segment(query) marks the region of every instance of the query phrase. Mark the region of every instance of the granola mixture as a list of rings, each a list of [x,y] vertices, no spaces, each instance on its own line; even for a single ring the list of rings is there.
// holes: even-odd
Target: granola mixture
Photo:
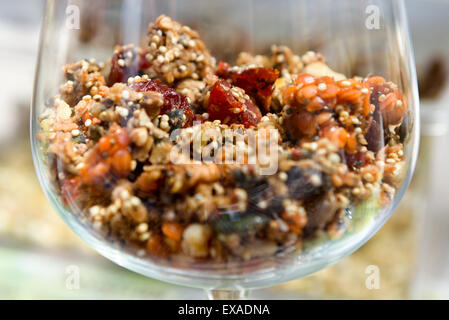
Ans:
[[[305,240],[324,233],[332,238],[340,236],[347,226],[346,212],[373,197],[383,207],[391,201],[404,176],[404,145],[407,129],[407,102],[395,84],[377,76],[366,78],[348,78],[330,69],[321,54],[310,52],[298,57],[286,46],[272,46],[270,55],[253,55],[241,52],[234,66],[222,61],[217,62],[200,39],[197,32],[162,15],[148,29],[148,40],[145,46],[124,45],[116,48],[109,62],[99,63],[92,59],[66,65],[63,70],[65,81],[40,117],[41,131],[38,136],[52,172],[56,189],[65,205],[114,242],[136,249],[137,254],[170,261],[178,260],[223,262],[248,260],[272,256],[287,249],[300,249]],[[237,134],[215,158],[234,157],[238,150],[246,150],[242,163],[228,163],[224,161],[196,162],[194,155],[202,152],[194,142],[196,130],[223,133],[230,129]],[[250,130],[258,140],[266,137],[267,132],[277,132],[277,171],[269,175],[259,174],[265,164],[249,161],[254,150],[248,149]],[[170,154],[181,146],[191,147],[191,153],[174,164]],[[216,143],[213,136],[201,135],[200,147]]]

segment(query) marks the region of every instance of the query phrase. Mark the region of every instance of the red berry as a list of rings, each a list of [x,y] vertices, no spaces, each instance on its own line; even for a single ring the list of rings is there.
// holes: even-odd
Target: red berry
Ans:
[[[217,75],[226,79],[228,79],[230,76],[231,71],[232,73],[232,68],[228,63],[221,61],[219,61],[217,65],[217,69],[216,73]]]
[[[161,83],[158,79],[154,80],[151,80],[140,82],[131,83],[130,88],[138,92],[156,91],[162,94],[164,98],[164,103],[161,109],[161,114],[167,114],[174,111],[182,110],[186,118],[184,123],[184,127],[192,125],[193,120],[195,115],[194,112],[185,96],[171,88]]]
[[[246,127],[255,126],[261,120],[261,113],[258,107],[254,105],[251,100],[243,97],[236,98],[231,91],[232,86],[227,82],[223,80],[218,80],[213,86],[210,93],[208,112],[210,120],[219,120],[225,124],[231,124],[233,123],[242,124]]]
[[[233,72],[230,66],[224,62],[219,62],[218,67],[217,74],[222,77],[231,80],[232,84],[245,90],[245,92],[249,95],[261,106],[268,111],[268,108],[271,102],[271,96],[273,92],[275,82],[279,76],[279,71],[275,69],[258,67],[254,68],[250,68],[239,72]]]
[[[133,48],[122,48],[122,50],[114,54],[111,61],[111,68],[107,83],[111,86],[116,83],[120,82],[123,83],[127,83],[128,78],[136,76],[144,72],[142,71],[149,68],[152,65],[150,61],[146,59],[145,52],[141,52],[139,53],[137,49]],[[129,54],[127,53],[130,52],[132,56],[132,60],[130,61],[125,57]]]

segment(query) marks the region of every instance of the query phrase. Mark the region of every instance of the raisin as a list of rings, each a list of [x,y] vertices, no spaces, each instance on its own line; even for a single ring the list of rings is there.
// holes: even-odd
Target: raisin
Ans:
[[[236,182],[237,186],[247,191],[248,197],[248,202],[258,202],[262,196],[270,192],[271,188],[267,180],[261,177],[256,177],[246,174],[240,170],[234,170],[232,174],[233,177]]]
[[[365,138],[367,142],[367,149],[376,153],[384,146],[384,133],[383,124],[380,111],[376,108],[373,115],[367,131],[365,134]]]
[[[298,167],[294,167],[288,171],[288,177],[286,183],[289,189],[291,196],[296,199],[300,198],[304,198],[321,194],[325,191],[328,187],[323,175],[320,171],[313,169],[305,169]],[[319,179],[319,181],[312,181],[316,179]]]
[[[130,88],[138,92],[142,92],[153,91],[158,92],[162,94],[164,98],[164,103],[160,110],[161,114],[168,114],[174,116],[176,115],[177,119],[185,117],[184,123],[183,127],[191,126],[193,122],[195,115],[193,110],[188,101],[186,96],[163,84],[159,80],[151,80],[139,82],[135,82],[130,85]],[[181,110],[182,114],[178,111]],[[175,124],[178,126],[180,124]]]
[[[209,119],[214,120],[219,120],[225,124],[230,124],[234,123],[241,124],[248,128],[249,127],[257,125],[260,121],[261,117],[261,113],[258,107],[254,105],[252,101],[242,96],[238,98],[234,96],[231,90],[232,86],[227,82],[223,80],[218,80],[213,86],[210,93],[209,104],[208,109]]]
[[[269,202],[269,207],[268,205],[267,211],[269,214],[274,216],[275,215],[281,213],[284,209],[283,204],[283,200],[281,197],[277,196],[272,196]]]
[[[403,144],[408,138],[410,133],[409,131],[411,127],[410,121],[410,117],[407,113],[404,117],[402,122],[399,128],[399,132],[398,132],[400,140]]]
[[[231,80],[232,84],[245,90],[245,92],[255,100],[265,111],[269,111],[269,106],[271,102],[271,98],[274,88],[274,84],[279,76],[279,71],[275,69],[258,67],[246,69],[239,72],[233,72],[230,66],[225,63],[221,62],[218,65],[218,69],[217,74],[222,77]]]
[[[317,228],[321,229],[325,227],[334,217],[338,209],[336,203],[327,195],[312,198],[305,202],[305,207],[307,214],[307,218],[306,233],[307,233]]]

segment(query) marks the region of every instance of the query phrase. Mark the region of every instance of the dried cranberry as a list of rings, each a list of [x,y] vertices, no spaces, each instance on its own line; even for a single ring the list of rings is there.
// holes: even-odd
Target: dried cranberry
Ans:
[[[130,88],[138,92],[142,92],[153,91],[158,92],[162,94],[164,98],[164,103],[161,109],[161,114],[168,114],[178,110],[182,110],[186,118],[184,123],[184,127],[192,125],[195,114],[186,97],[180,93],[171,88],[166,85],[162,84],[159,80],[151,80],[140,82],[131,83]]]
[[[232,67],[227,63],[222,61],[219,61],[217,67],[217,69],[216,74],[221,77],[228,79],[229,78],[232,71]]]
[[[357,168],[363,167],[367,164],[368,160],[366,156],[366,152],[358,152],[356,153],[345,153],[345,157],[346,163],[349,169],[354,170],[359,169]]]
[[[239,99],[232,94],[231,89],[231,85],[227,82],[223,80],[218,80],[213,86],[210,93],[209,104],[208,109],[209,119],[214,120],[219,120],[226,124],[231,124],[233,123],[242,124],[246,127],[254,126],[261,120],[261,113],[258,107],[254,105],[252,101],[243,97]],[[244,102],[241,102],[243,98]]]
[[[300,149],[293,149],[291,154],[292,156],[292,160],[295,160],[296,161],[301,159],[302,154]]]
[[[128,78],[136,76],[144,72],[142,71],[151,67],[151,62],[146,59],[145,53],[138,53],[136,50],[130,49],[124,50],[114,54],[111,61],[111,68],[107,83],[111,86],[116,83],[120,82],[125,83],[127,82]],[[120,65],[119,60],[125,61],[125,53],[130,52],[133,57],[131,62],[126,62],[126,65]]]
[[[279,76],[279,71],[275,69],[258,67],[254,68],[250,68],[239,72],[233,72],[230,66],[223,62],[219,62],[217,72],[218,75],[224,78],[231,80],[232,84],[245,90],[246,93],[250,96],[267,111],[270,104],[275,82]]]

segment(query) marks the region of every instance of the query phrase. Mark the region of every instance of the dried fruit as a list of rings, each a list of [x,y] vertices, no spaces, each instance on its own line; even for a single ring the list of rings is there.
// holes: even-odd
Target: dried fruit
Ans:
[[[348,133],[344,128],[337,126],[325,126],[325,127],[321,129],[319,133],[320,137],[326,138],[340,148],[344,148],[345,147],[347,142],[348,142]]]
[[[234,72],[230,66],[223,62],[218,63],[218,69],[217,74],[222,77],[231,80],[232,84],[245,90],[245,92],[253,98],[259,105],[263,107],[265,111],[269,111],[269,107],[271,100],[271,96],[273,92],[275,83],[279,76],[279,71],[275,69],[258,67],[256,68],[249,68],[239,72]]]
[[[324,192],[328,187],[325,182],[323,174],[319,171],[314,169],[305,169],[298,167],[294,167],[288,171],[288,177],[286,183],[289,189],[291,196],[295,199],[303,198],[318,195]]]
[[[345,161],[347,165],[351,170],[355,170],[365,166],[367,164],[368,160],[366,154],[366,152],[358,152],[356,153],[345,153]]]
[[[374,105],[381,113],[384,126],[399,124],[407,112],[408,108],[407,104],[400,90],[390,82],[386,82],[382,77],[371,77],[366,82],[369,87],[370,85],[371,92],[370,103]]]
[[[364,136],[367,142],[367,147],[369,151],[377,152],[384,147],[384,131],[382,118],[381,113],[379,108],[376,108],[370,122],[367,130]]]
[[[306,230],[308,231],[312,230],[316,228],[322,228],[331,221],[334,217],[338,208],[334,199],[332,199],[333,196],[328,194],[328,195],[319,196],[306,202],[305,206],[307,214],[307,221]]]
[[[299,139],[305,137],[311,137],[315,135],[317,131],[318,127],[317,118],[312,114],[308,112],[304,111],[293,111],[293,114],[285,119],[286,128],[292,138]]]
[[[147,69],[151,66],[151,62],[146,59],[145,52],[141,52],[132,45],[122,47],[116,51],[111,60],[111,69],[107,81],[109,87],[116,83],[121,82],[127,84],[128,78],[136,76],[142,74],[143,70]]]
[[[163,256],[168,253],[167,252],[167,248],[164,244],[162,236],[159,234],[153,234],[149,236],[151,237],[147,240],[146,246],[146,250],[149,254],[157,256]]]
[[[223,80],[218,80],[213,86],[210,93],[209,104],[207,111],[209,115],[209,120],[219,120],[225,124],[233,124],[231,123],[243,124],[246,128],[257,125],[261,118],[261,113],[258,107],[254,105],[252,101],[236,90],[227,82]]]
[[[149,80],[145,81],[135,82],[130,84],[130,88],[138,92],[144,92],[153,91],[158,92],[162,94],[164,98],[164,103],[160,110],[161,114],[178,114],[180,109],[185,117],[183,127],[186,127],[192,125],[195,114],[187,99],[183,94],[179,93],[173,89],[163,84],[158,80]]]

